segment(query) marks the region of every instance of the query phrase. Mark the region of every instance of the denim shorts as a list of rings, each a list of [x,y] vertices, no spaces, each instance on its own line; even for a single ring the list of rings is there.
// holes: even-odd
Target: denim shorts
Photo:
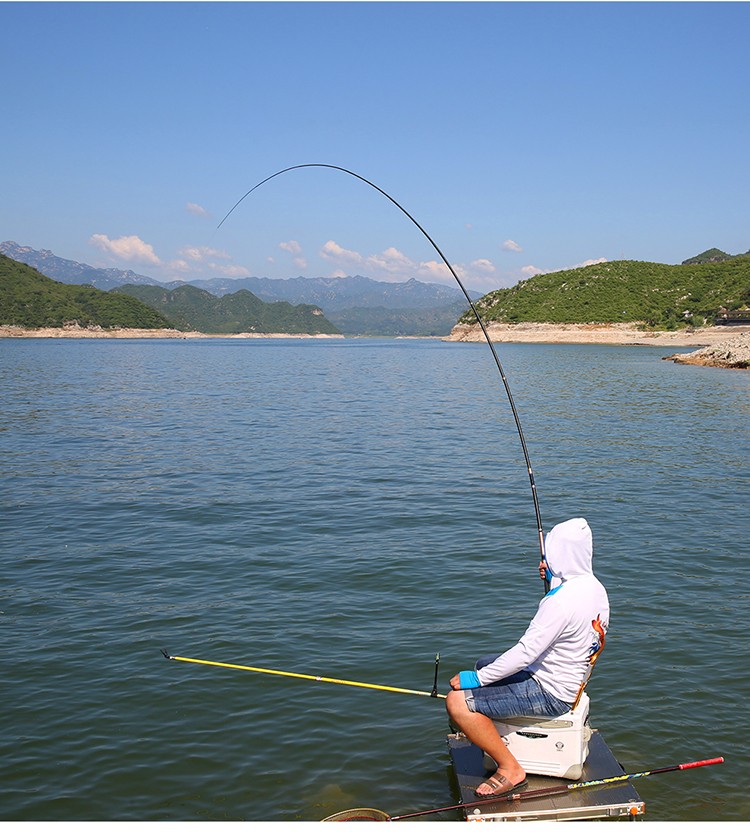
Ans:
[[[571,709],[571,703],[566,703],[544,690],[528,671],[520,671],[511,676],[489,685],[464,691],[467,706],[469,710],[486,716],[493,719],[504,719],[520,716],[558,717]],[[481,660],[477,664],[477,669],[490,662]]]

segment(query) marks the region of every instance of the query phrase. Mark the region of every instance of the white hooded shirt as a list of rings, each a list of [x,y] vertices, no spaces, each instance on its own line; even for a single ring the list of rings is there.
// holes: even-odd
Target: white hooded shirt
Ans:
[[[596,626],[606,631],[609,624],[609,604],[606,590],[594,575],[592,569],[593,546],[591,531],[585,519],[575,518],[555,526],[547,535],[545,544],[547,565],[552,575],[550,590],[541,601],[536,614],[518,643],[489,664],[478,670],[477,675],[482,686],[501,680],[521,670],[528,670],[544,689],[564,702],[573,703],[584,677],[592,654],[598,649],[600,638]]]

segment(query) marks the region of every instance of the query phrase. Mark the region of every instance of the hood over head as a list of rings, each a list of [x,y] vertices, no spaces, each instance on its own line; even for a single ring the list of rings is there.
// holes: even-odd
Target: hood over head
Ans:
[[[585,518],[574,518],[557,525],[552,528],[545,538],[545,550],[548,570],[559,580],[552,582],[558,584],[575,576],[587,574],[592,574],[593,542],[591,530]]]

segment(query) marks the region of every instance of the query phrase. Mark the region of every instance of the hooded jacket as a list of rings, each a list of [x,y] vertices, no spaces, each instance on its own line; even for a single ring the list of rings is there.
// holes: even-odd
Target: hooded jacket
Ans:
[[[596,620],[606,633],[609,622],[609,604],[606,590],[594,575],[592,569],[593,546],[591,530],[584,518],[574,518],[554,527],[546,536],[546,561],[551,574],[550,590],[541,601],[536,614],[518,643],[489,664],[476,670],[476,675],[482,687],[510,676],[521,670],[528,670],[543,688],[565,703],[572,703],[584,678],[590,657],[599,648],[599,636],[593,624]]]

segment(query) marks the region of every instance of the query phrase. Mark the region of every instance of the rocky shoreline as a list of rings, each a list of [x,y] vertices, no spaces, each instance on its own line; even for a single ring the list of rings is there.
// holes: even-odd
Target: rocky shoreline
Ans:
[[[60,328],[50,328],[28,329],[23,327],[8,325],[0,325],[0,338],[98,338],[121,339],[189,339],[223,338],[240,339],[265,338],[343,338],[343,335],[329,334],[244,333],[232,334],[210,334],[191,331],[187,332],[170,329],[107,329],[100,327],[67,326]]]
[[[665,360],[671,360],[678,364],[697,365],[733,369],[750,369],[750,332],[744,332],[735,336],[690,353],[665,356]]]

